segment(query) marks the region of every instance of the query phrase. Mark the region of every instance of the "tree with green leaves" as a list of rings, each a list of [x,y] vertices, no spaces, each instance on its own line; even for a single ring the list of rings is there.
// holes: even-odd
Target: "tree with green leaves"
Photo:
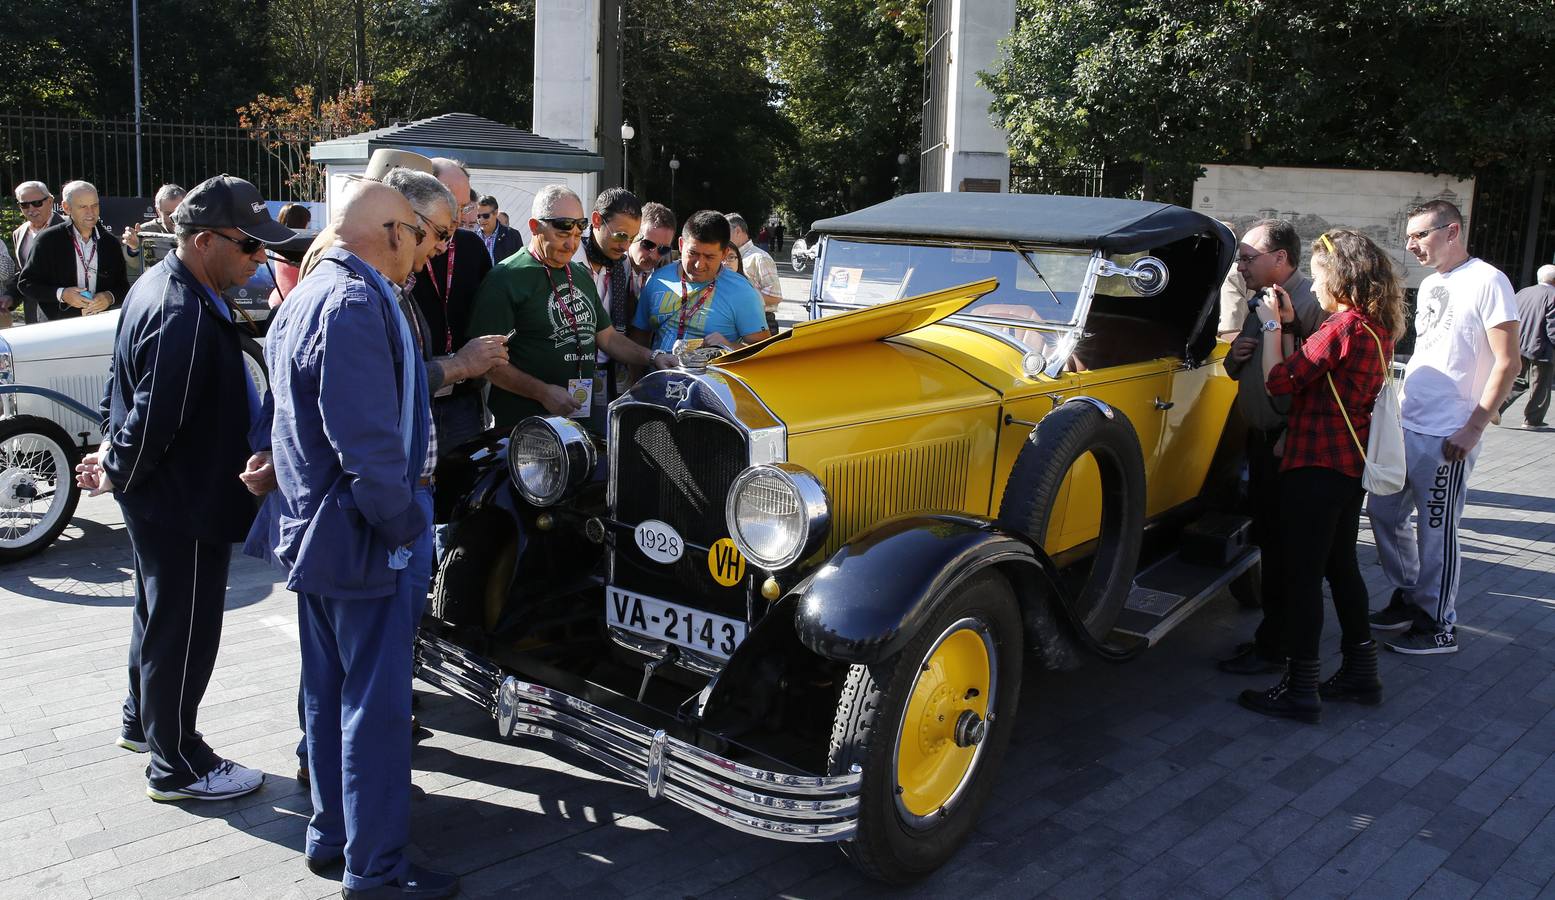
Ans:
[[[1202,163],[1317,165],[1471,173],[1490,163],[1547,159],[1555,142],[1555,94],[1531,86],[1550,83],[1555,21],[1527,0],[1389,0],[1371,4],[1322,0],[1292,6],[1259,0],[1021,0],[1016,27],[984,82],[995,95],[991,114],[1009,132],[1013,160],[1043,166],[1107,163],[1138,174],[1140,187],[1179,201]]]

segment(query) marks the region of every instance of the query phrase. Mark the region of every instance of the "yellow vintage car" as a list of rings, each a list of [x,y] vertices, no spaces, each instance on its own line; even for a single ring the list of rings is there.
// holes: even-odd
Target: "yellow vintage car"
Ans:
[[[462,484],[447,553],[417,646],[420,678],[489,708],[502,736],[550,738],[649,791],[747,833],[791,841],[836,842],[865,874],[905,882],[942,866],[972,830],[1015,727],[1025,666],[1068,667],[1084,652],[1122,660],[1158,639],[1219,589],[1251,582],[1245,522],[1218,512],[1215,494],[1235,488],[1240,440],[1227,431],[1235,393],[1215,338],[1217,292],[1236,246],[1226,228],[1201,214],[1164,204],[1110,199],[981,194],[912,194],[821,223],[808,320],[755,346],[646,376],[610,406],[608,440],[598,441],[569,419],[534,417],[467,448],[439,471],[440,485]]]

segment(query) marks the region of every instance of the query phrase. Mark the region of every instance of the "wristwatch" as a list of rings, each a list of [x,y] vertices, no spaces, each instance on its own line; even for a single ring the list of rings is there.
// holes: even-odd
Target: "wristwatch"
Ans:
[[[1271,320],[1263,323],[1260,330],[1266,333],[1270,333],[1280,331],[1282,326],[1278,320]]]

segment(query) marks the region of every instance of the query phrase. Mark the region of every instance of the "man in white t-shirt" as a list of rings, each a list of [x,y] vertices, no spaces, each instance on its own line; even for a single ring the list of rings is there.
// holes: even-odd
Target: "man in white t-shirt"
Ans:
[[[761,296],[769,333],[777,333],[776,313],[783,299],[781,284],[773,258],[750,238],[746,221],[739,213],[730,213],[725,216],[730,225],[732,241],[739,251],[744,275]]]
[[[1388,606],[1370,616],[1373,630],[1404,632],[1384,642],[1391,650],[1408,654],[1456,653],[1456,600],[1461,568],[1458,528],[1466,497],[1466,483],[1478,454],[1480,440],[1512,386],[1520,367],[1517,310],[1511,285],[1505,274],[1468,253],[1461,212],[1451,203],[1435,199],[1409,210],[1406,247],[1422,264],[1435,270],[1419,288],[1415,322],[1416,342],[1403,382],[1402,421],[1405,432],[1407,476],[1404,490],[1391,496],[1370,495],[1368,508],[1383,570],[1394,589]],[[1419,513],[1412,529],[1408,518]]]

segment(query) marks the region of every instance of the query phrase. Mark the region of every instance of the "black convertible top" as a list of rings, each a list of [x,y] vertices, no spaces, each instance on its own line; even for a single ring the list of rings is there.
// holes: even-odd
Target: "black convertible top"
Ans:
[[[930,237],[1024,242],[1103,249],[1107,253],[1143,252],[1195,234],[1213,235],[1224,242],[1230,239],[1218,222],[1198,212],[1165,203],[1110,198],[963,192],[906,194],[854,212],[818,221],[812,227],[821,233],[863,236]]]

